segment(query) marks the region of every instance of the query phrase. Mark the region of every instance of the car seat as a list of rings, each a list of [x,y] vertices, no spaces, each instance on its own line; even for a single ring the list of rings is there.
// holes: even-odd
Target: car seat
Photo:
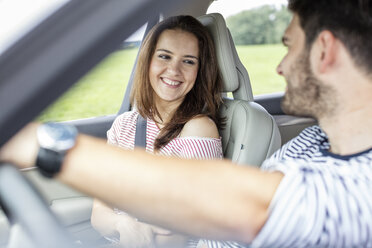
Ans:
[[[198,20],[208,29],[211,34],[215,44],[218,62],[221,73],[223,84],[223,93],[227,93],[232,92],[233,99],[224,97],[223,105],[220,109],[221,114],[226,117],[226,124],[224,128],[219,131],[222,138],[223,150],[225,158],[229,159],[238,164],[260,166],[262,162],[281,146],[281,139],[279,130],[273,117],[260,105],[254,102],[251,86],[248,74],[245,68],[241,62],[236,51],[231,35],[221,14],[215,13],[199,16]]]

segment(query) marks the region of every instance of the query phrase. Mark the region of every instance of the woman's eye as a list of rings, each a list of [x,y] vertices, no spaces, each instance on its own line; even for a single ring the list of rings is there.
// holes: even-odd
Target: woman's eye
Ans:
[[[170,59],[170,56],[168,55],[161,54],[157,56],[159,57],[159,58],[167,60],[168,59]]]
[[[184,63],[192,65],[196,64],[196,62],[192,60],[184,60]]]

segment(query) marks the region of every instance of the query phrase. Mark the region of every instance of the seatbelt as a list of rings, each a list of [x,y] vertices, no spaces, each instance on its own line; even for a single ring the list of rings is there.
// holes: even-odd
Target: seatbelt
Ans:
[[[146,134],[147,120],[143,118],[139,113],[138,115],[136,127],[135,140],[135,147],[141,147],[146,148]]]

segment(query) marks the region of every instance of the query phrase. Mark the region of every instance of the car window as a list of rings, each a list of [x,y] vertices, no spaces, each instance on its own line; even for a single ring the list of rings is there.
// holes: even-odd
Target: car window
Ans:
[[[259,95],[284,91],[285,86],[285,82],[283,78],[276,74],[275,68],[287,51],[281,43],[281,38],[284,31],[291,18],[291,15],[286,8],[287,0],[264,0],[260,1],[242,0],[232,0],[230,1],[214,1],[209,8],[207,13],[212,13],[216,12],[220,13],[225,17],[227,25],[232,35],[239,56],[249,75],[254,95]]]
[[[284,18],[282,16],[285,9],[286,0],[246,1],[234,0],[233,4],[225,4],[230,1],[214,1],[207,12],[218,12],[224,15],[228,26],[231,31],[240,58],[247,69],[251,80],[254,95],[258,95],[283,91],[285,86],[284,79],[276,74],[275,68],[285,53],[285,49],[280,43],[280,38],[290,18],[289,12],[284,13]],[[141,29],[124,42],[121,47],[110,55],[76,83],[74,86],[40,114],[37,118],[38,121],[64,121],[116,114],[119,110],[123,99],[136,57],[138,50],[145,29],[143,26]],[[259,11],[258,16],[266,16],[262,19],[263,25],[269,26],[280,21],[280,26],[275,30],[275,34],[279,34],[272,38],[268,36],[257,37],[253,34],[239,34],[239,28],[250,22],[244,19],[244,6],[247,11]],[[257,39],[248,41],[240,38],[245,36],[250,37],[255,37]],[[237,9],[229,9],[229,6],[241,6]],[[272,5],[267,6],[263,6],[264,3]],[[264,7],[264,11],[259,9]],[[255,28],[258,23],[254,23]]]
[[[107,115],[116,114],[120,107],[133,67],[146,26],[145,25],[139,29],[133,35],[123,42],[119,48],[108,56],[75,84],[64,94],[38,116],[37,120],[42,122],[49,121],[63,121],[74,120]]]

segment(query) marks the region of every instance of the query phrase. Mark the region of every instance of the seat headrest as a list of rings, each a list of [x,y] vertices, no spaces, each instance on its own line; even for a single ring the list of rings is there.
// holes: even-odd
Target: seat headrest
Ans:
[[[217,58],[223,82],[223,92],[232,92],[234,96],[234,99],[253,101],[253,97],[250,83],[247,71],[241,62],[236,51],[231,35],[227,27],[223,16],[218,13],[213,13],[205,15],[196,18],[209,30],[215,45]]]

